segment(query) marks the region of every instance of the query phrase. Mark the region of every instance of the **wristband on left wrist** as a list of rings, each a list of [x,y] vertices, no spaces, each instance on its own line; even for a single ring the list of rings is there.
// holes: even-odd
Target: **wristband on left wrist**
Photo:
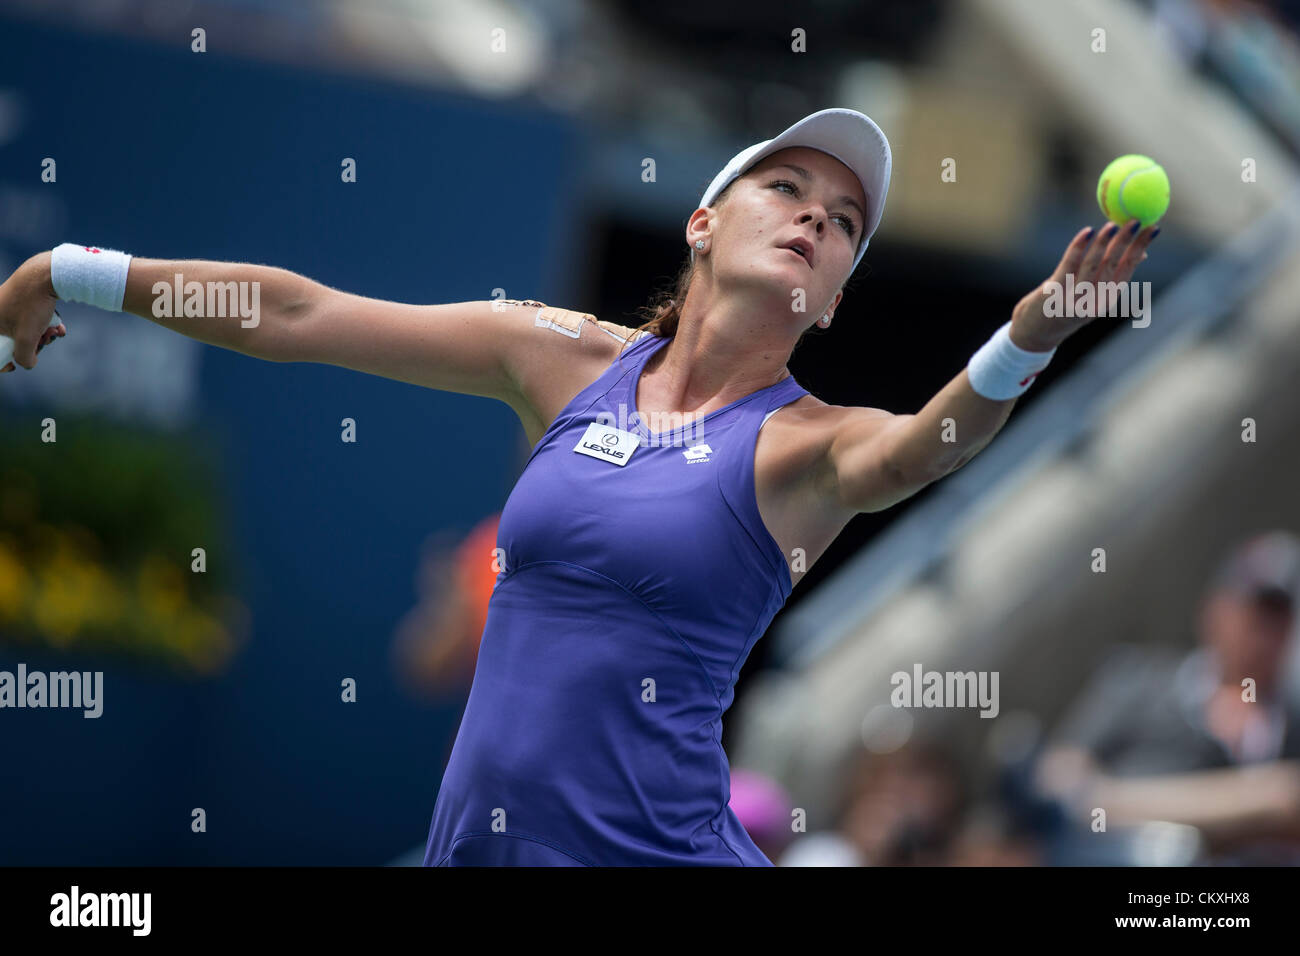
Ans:
[[[999,401],[1015,398],[1027,391],[1036,376],[1046,368],[1055,352],[1055,348],[1043,352],[1026,350],[1012,342],[1010,337],[1011,321],[1007,321],[972,357],[967,366],[968,379],[974,391],[984,397]]]

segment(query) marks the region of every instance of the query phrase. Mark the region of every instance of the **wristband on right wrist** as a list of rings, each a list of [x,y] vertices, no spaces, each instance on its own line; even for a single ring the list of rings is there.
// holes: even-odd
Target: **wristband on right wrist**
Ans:
[[[109,311],[121,311],[131,256],[119,251],[64,242],[51,251],[51,283],[59,300],[84,303]]]

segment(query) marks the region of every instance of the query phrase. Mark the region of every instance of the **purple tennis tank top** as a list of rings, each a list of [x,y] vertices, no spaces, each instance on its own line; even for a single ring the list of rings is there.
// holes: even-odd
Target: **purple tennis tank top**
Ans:
[[[729,806],[729,764],[721,744],[722,717],[732,703],[735,680],[752,647],[789,596],[793,584],[784,554],[761,520],[754,489],[754,452],[759,429],[771,413],[807,393],[791,376],[674,430],[652,433],[635,412],[635,395],[641,369],[669,339],[645,334],[565,407],[533,451],[502,512],[497,543],[505,554],[489,608],[470,694],[435,804],[424,865],[770,865]]]

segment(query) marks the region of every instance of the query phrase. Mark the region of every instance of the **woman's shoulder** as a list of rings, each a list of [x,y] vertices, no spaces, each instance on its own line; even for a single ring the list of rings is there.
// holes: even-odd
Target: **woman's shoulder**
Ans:
[[[530,443],[534,444],[573,397],[597,379],[620,356],[648,335],[648,331],[601,319],[590,313],[548,305],[536,300],[507,300],[510,305],[529,307],[528,327],[520,330],[519,346],[514,352],[511,374],[517,385],[518,400],[511,404],[519,415]]]
[[[613,338],[620,339],[628,345],[640,341],[653,333],[643,329],[638,329],[609,321],[596,319],[596,324]]]
[[[548,328],[572,338],[581,338],[583,325],[590,323],[605,333],[609,337],[625,344],[634,343],[651,334],[649,331],[602,319],[590,313],[554,306],[535,300],[504,300],[507,304],[534,307],[538,310],[533,324],[540,327]]]

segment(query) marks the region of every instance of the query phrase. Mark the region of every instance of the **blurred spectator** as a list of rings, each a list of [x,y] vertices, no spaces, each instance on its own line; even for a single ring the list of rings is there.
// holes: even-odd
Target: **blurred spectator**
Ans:
[[[990,803],[978,806],[968,816],[967,821],[955,838],[944,864],[951,866],[1041,866],[1044,861],[1037,845],[1000,805]]]
[[[732,769],[730,777],[730,798],[729,805],[759,849],[773,862],[777,861],[793,838],[792,821],[793,806],[790,797],[781,785],[766,775],[742,769]]]
[[[1300,16],[1300,4],[1293,0],[1149,0],[1156,27],[1179,57],[1188,65],[1201,67],[1232,91],[1238,99],[1295,151],[1300,153],[1300,44],[1294,36]]]
[[[779,861],[781,866],[867,866],[940,865],[945,863],[960,826],[967,795],[958,765],[949,753],[941,746],[912,742],[885,754],[862,751],[850,774],[844,806],[835,832],[812,833],[797,839]]]
[[[495,549],[500,517],[499,511],[484,518],[458,543],[446,532],[435,533],[426,539],[416,579],[417,603],[399,622],[391,647],[392,661],[401,684],[419,697],[439,697],[451,693],[460,701],[456,726],[444,742],[441,761],[446,767],[469,696],[492,591],[497,579]],[[422,841],[387,864],[394,866],[422,866],[426,844]]]
[[[1037,782],[1044,792],[1063,800],[1075,825],[1087,825],[1094,807],[1106,810],[1108,825],[1124,826],[1149,821],[1167,821],[1197,827],[1214,862],[1300,862],[1300,711],[1284,677],[1300,589],[1300,538],[1281,531],[1254,537],[1237,548],[1220,567],[1200,607],[1200,647],[1182,657],[1157,648],[1125,649],[1105,666],[1066,717],[1054,743],[1038,765]]]
[[[777,862],[780,867],[858,867],[866,865],[864,857],[846,836],[838,831],[817,831],[796,838]]]
[[[467,695],[472,682],[479,647],[499,566],[494,557],[500,512],[484,517],[459,544],[451,544],[444,534],[429,537],[417,576],[418,602],[399,622],[393,646],[394,662],[403,685],[422,696],[437,695],[452,691]]]

